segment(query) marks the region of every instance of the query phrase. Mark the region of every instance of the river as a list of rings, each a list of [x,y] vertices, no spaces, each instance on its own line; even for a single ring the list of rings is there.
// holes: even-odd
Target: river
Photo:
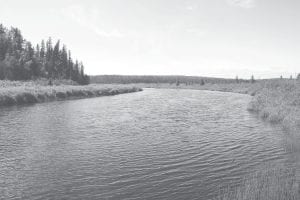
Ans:
[[[164,199],[168,200],[185,199],[210,199],[216,197],[223,188],[239,186],[242,178],[256,169],[269,163],[289,163],[291,159],[285,147],[282,128],[263,121],[246,109],[251,97],[239,94],[192,90],[146,89],[142,92],[97,98],[54,102],[25,106],[19,106],[0,108],[0,199],[121,199]]]

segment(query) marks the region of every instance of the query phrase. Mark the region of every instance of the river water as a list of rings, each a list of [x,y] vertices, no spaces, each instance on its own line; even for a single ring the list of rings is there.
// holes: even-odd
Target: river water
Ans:
[[[281,128],[264,122],[245,108],[252,97],[238,94],[191,90],[147,89],[142,92],[107,97],[46,103],[27,106],[0,108],[0,199],[146,199],[210,199],[216,197],[223,188],[238,186],[241,182],[242,178],[257,168],[268,163],[290,163],[290,157],[285,147]]]

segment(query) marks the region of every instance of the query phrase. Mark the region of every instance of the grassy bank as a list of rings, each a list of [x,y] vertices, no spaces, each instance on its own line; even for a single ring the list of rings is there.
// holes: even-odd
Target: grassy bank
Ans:
[[[26,104],[33,103],[38,103],[50,101],[71,99],[80,98],[86,98],[93,97],[114,95],[133,92],[141,91],[141,89],[133,86],[117,85],[90,85],[84,86],[59,84],[51,86],[45,85],[43,81],[41,82],[21,82],[13,81],[15,82],[5,81],[0,81],[0,106],[5,106]]]
[[[300,130],[300,81],[277,80],[279,81],[275,81],[267,82],[263,83],[250,104],[248,110],[257,112],[263,118],[271,122],[278,123],[283,123],[284,127],[294,132]]]
[[[299,186],[296,179],[296,173],[294,169],[285,167],[280,167],[268,166],[263,168],[258,172],[247,178],[243,181],[242,186],[235,189],[229,189],[226,191],[222,191],[222,194],[215,200],[300,200],[300,195]]]

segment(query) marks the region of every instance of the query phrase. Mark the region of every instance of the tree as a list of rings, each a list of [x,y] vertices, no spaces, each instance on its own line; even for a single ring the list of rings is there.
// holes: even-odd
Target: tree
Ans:
[[[67,79],[72,79],[73,69],[73,62],[71,56],[71,52],[69,49],[68,56],[68,64],[66,72],[66,75]]]
[[[79,80],[79,64],[77,59],[75,63],[76,64],[74,64],[72,76],[72,80],[78,82]]]
[[[5,78],[5,65],[3,61],[0,61],[0,80],[4,80]]]
[[[252,75],[251,78],[251,83],[255,83],[254,75]]]
[[[23,45],[25,40],[24,40],[20,30],[17,28],[11,28],[11,31],[10,29],[9,34],[12,40],[12,51],[14,51],[20,53],[21,53],[22,50],[23,52]]]
[[[201,86],[205,85],[205,82],[202,78],[200,84]]]
[[[39,57],[42,59],[44,59],[44,58],[46,54],[45,52],[46,50],[45,43],[43,39],[41,43],[40,53]]]
[[[52,60],[53,58],[53,71],[52,78],[60,78],[59,73],[62,69],[61,68],[60,51],[60,41],[58,40],[55,45],[53,51]]]
[[[40,44],[33,46],[30,42],[25,40],[22,35],[20,30],[16,28],[7,29],[0,23],[0,79],[19,80],[25,80],[45,77],[49,79],[71,79],[81,84],[86,84],[89,78],[84,72],[84,67],[82,63],[79,64],[78,61],[74,64],[70,53],[64,44],[62,47],[58,39],[53,48],[51,36],[46,43],[43,39]]]
[[[297,77],[297,80],[300,80],[300,72]]]
[[[51,37],[47,40],[46,45],[46,61],[45,66],[47,73],[47,78],[53,78],[53,70],[54,72],[53,68],[54,64],[53,57],[53,52],[52,41]]]
[[[237,75],[235,79],[236,83],[239,83],[240,82],[238,77]]]

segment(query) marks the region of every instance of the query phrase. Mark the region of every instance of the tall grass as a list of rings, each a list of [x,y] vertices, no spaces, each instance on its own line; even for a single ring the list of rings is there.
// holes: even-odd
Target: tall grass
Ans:
[[[0,81],[0,106],[18,105],[23,104],[44,102],[47,101],[62,100],[66,99],[83,98],[113,95],[125,93],[141,91],[141,89],[136,87],[131,86],[117,85],[89,85],[85,86],[67,85],[63,85],[45,86],[32,82],[14,82]]]
[[[265,82],[257,92],[251,103],[249,105],[248,110],[257,112],[263,118],[275,123],[283,123],[284,127],[292,131],[298,131],[299,133],[300,127],[300,82],[295,81],[281,80]]]
[[[33,80],[23,81],[14,81],[4,80],[0,80],[0,88],[17,87],[23,86],[24,87],[44,86],[48,86],[49,82],[49,80],[44,78],[40,78],[42,79]],[[57,86],[58,85],[77,85],[79,84],[71,80],[67,80],[63,79],[59,80],[58,79],[54,79],[53,81],[52,79],[52,84]]]
[[[300,200],[300,195],[299,186],[296,179],[296,174],[295,169],[281,166],[279,167],[267,166],[249,177],[245,178],[241,186],[235,189],[227,189],[227,191],[223,191],[221,195],[215,199],[217,200]]]

